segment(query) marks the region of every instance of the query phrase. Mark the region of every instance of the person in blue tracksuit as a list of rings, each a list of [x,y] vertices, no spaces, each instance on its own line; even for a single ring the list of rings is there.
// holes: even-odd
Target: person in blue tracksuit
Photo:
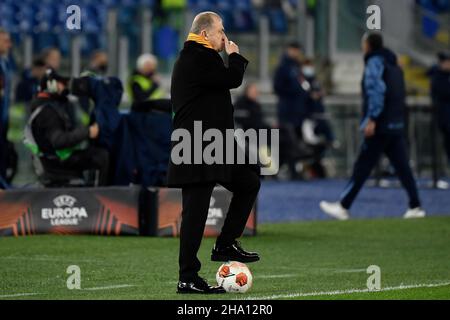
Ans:
[[[397,57],[393,52],[383,46],[383,38],[378,32],[364,35],[362,43],[365,62],[364,76],[362,81],[363,103],[363,118],[361,124],[361,129],[364,133],[364,140],[354,167],[352,176],[338,203],[321,202],[320,207],[327,214],[340,220],[347,220],[349,216],[349,211],[356,197],[383,153],[388,157],[409,197],[409,210],[405,213],[404,218],[421,218],[425,216],[425,212],[422,208],[413,174],[408,162],[406,142],[404,133],[405,127],[405,86],[403,72],[397,63]]]

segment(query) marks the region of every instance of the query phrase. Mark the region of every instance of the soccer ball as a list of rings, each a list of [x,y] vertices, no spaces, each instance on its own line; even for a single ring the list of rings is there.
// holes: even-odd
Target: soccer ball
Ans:
[[[249,269],[245,264],[239,262],[231,261],[221,265],[216,274],[216,278],[218,285],[223,287],[227,292],[244,293],[248,291],[252,286],[252,274]]]

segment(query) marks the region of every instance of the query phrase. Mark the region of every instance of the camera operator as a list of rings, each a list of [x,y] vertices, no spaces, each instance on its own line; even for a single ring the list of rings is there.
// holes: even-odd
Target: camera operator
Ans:
[[[39,93],[32,103],[31,109],[33,118],[31,126],[32,133],[40,152],[42,161],[44,168],[51,168],[60,170],[81,173],[86,170],[99,170],[99,185],[106,185],[107,181],[109,164],[109,155],[107,150],[94,146],[94,140],[99,137],[99,125],[95,123],[88,127],[81,126],[77,128],[70,119],[70,115],[73,111],[73,106],[68,99],[69,90],[71,82],[69,78],[63,77],[51,70],[47,70],[46,75],[42,78]],[[81,143],[91,140],[87,148],[81,149]]]

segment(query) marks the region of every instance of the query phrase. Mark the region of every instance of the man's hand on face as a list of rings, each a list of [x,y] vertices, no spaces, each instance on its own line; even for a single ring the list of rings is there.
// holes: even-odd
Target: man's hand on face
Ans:
[[[224,36],[225,46],[225,50],[228,55],[231,55],[233,53],[239,53],[239,48],[233,41],[229,41],[227,37],[228,36]]]

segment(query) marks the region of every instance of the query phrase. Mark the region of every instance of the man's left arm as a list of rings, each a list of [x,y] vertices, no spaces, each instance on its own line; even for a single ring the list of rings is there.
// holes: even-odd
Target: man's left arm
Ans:
[[[384,108],[384,102],[386,90],[386,85],[383,79],[384,67],[383,59],[379,57],[372,57],[368,62],[365,70],[364,79],[364,87],[367,97],[367,101],[368,107],[367,114],[361,125],[361,129],[365,129],[369,122],[375,122],[378,118],[382,112]]]

